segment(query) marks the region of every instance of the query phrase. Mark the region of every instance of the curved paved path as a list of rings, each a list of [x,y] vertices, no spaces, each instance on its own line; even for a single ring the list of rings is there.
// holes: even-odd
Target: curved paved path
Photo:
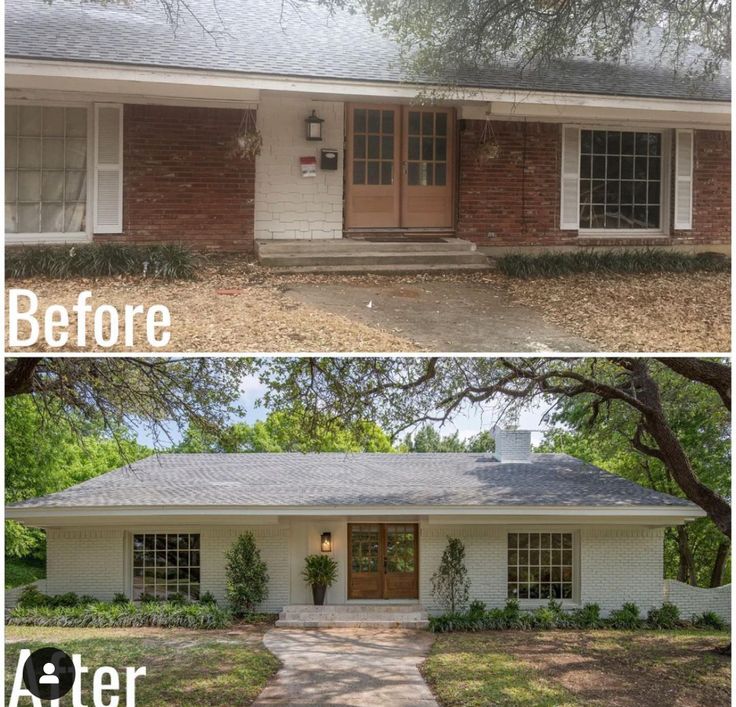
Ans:
[[[266,647],[282,661],[283,665],[270,685],[264,690],[256,701],[255,705],[356,705],[437,707],[436,702],[417,667],[427,655],[433,641],[433,635],[424,631],[353,629],[273,629],[266,633],[263,640]]]

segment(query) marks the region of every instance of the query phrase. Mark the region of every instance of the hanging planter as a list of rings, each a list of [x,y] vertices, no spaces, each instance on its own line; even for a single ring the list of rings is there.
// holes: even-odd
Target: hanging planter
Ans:
[[[484,162],[494,160],[498,158],[500,151],[500,146],[495,135],[491,120],[487,118],[485,122],[479,143],[476,149],[476,155],[479,162]]]
[[[254,159],[260,154],[263,143],[263,139],[261,133],[257,129],[254,115],[252,111],[246,110],[243,115],[239,129],[234,139],[230,152],[231,156],[242,159]]]

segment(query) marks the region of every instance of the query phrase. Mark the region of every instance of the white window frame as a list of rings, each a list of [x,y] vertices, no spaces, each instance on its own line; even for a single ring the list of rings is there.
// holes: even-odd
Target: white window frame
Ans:
[[[625,239],[648,238],[667,238],[670,233],[670,215],[672,203],[671,199],[670,186],[672,163],[672,130],[668,128],[654,128],[649,126],[627,125],[592,124],[577,125],[580,131],[585,130],[659,133],[662,137],[661,192],[660,205],[660,227],[655,229],[606,229],[578,228],[578,238],[598,238],[605,239],[618,238]],[[578,208],[580,208],[580,174],[578,174]],[[579,139],[578,160],[580,159],[582,141]]]
[[[199,535],[199,549],[200,557],[199,561],[200,579],[199,583],[200,589],[200,597],[206,590],[202,590],[203,564],[203,540],[204,534],[200,528],[175,527],[177,528],[144,528],[125,531],[123,564],[124,578],[124,592],[131,601],[138,601],[133,598],[134,572],[134,535],[179,535],[183,534],[192,535]],[[190,600],[194,603],[198,600]]]
[[[85,216],[85,230],[77,232],[15,233],[5,233],[5,245],[56,245],[75,244],[91,242],[93,238],[93,201],[94,145],[95,130],[94,119],[94,105],[87,102],[59,101],[48,101],[40,99],[32,100],[6,100],[5,106],[30,106],[75,108],[85,108],[87,112],[87,166]]]
[[[508,552],[509,548],[508,535],[512,533],[541,533],[572,534],[572,598],[554,600],[562,603],[562,606],[571,608],[579,607],[581,603],[580,534],[579,529],[567,527],[543,526],[506,527],[504,530],[503,540],[505,549],[504,570],[504,584],[505,590],[504,601],[512,599],[508,594]],[[548,604],[549,598],[541,599],[518,599],[520,609],[531,610]]]

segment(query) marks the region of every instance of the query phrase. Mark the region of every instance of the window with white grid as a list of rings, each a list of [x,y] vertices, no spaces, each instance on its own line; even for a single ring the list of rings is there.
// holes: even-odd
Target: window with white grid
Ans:
[[[87,190],[87,109],[80,107],[22,105],[6,105],[5,112],[5,229],[7,233],[77,233],[85,231]]]
[[[519,599],[573,599],[573,533],[533,533],[508,533],[508,570],[507,597]]]
[[[152,595],[165,600],[176,594],[182,594],[186,599],[197,600],[200,594],[200,535],[185,533],[158,533],[154,534],[134,534],[133,539],[133,600],[139,600],[143,594]]]
[[[663,201],[662,177],[663,173],[663,135],[659,132],[603,130],[582,129],[580,133],[580,229],[605,230],[660,230],[662,225]]]

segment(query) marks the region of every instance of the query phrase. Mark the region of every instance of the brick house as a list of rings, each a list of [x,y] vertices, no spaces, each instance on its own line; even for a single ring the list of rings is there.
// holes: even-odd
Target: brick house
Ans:
[[[228,32],[206,34],[191,17],[183,19],[175,34],[154,2],[105,7],[62,0],[17,0],[6,7],[6,243],[135,242],[181,242],[198,248],[249,251],[259,242],[338,239],[382,235],[458,236],[488,251],[623,245],[672,246],[693,250],[728,250],[730,241],[730,79],[726,76],[695,85],[663,66],[653,46],[642,44],[628,63],[615,67],[583,59],[562,63],[545,74],[520,74],[504,67],[483,71],[440,103],[418,103],[415,98],[430,86],[402,77],[397,48],[360,16],[306,5],[297,11],[272,0],[216,3]],[[252,124],[261,132],[264,148],[255,160],[234,156],[231,149],[240,126]],[[190,4],[206,26],[219,26],[210,1],[196,0]],[[307,139],[307,118],[320,118],[321,141]],[[312,176],[303,176],[304,161],[316,166]]]
[[[251,530],[269,570],[269,593],[260,610],[284,612],[285,620],[299,620],[301,609],[287,608],[311,603],[310,590],[300,575],[306,554],[326,552],[338,562],[338,580],[326,593],[331,617],[373,605],[421,621],[442,610],[432,594],[431,580],[450,536],[460,538],[465,545],[471,597],[499,607],[509,598],[517,598],[524,609],[546,604],[551,596],[571,608],[596,601],[605,614],[631,600],[645,611],[671,598],[691,613],[713,608],[726,616],[730,589],[719,588],[717,604],[711,592],[663,580],[663,538],[665,529],[704,516],[704,511],[689,501],[655,492],[564,454],[533,454],[528,431],[497,430],[494,454],[342,454],[166,454],[147,458],[60,492],[6,507],[6,517],[47,531],[47,576],[44,589],[52,595],[72,591],[108,600],[120,591],[135,600],[145,592],[163,597],[180,592],[194,599],[208,591],[225,600],[225,553],[239,534]]]

